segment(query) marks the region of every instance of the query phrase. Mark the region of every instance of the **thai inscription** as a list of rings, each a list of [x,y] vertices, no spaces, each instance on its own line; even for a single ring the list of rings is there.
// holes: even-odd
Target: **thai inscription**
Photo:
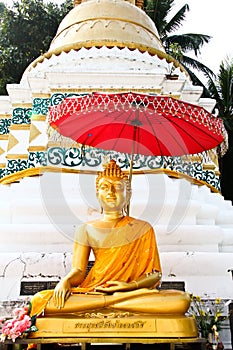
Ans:
[[[79,332],[84,333],[88,332],[92,333],[93,332],[102,332],[103,330],[109,332],[141,332],[139,331],[148,332],[155,331],[155,320],[149,320],[151,319],[146,320],[136,319],[131,320],[127,319],[127,320],[123,319],[91,320],[86,320],[82,319],[84,320],[76,321],[66,322],[63,327],[63,331],[67,333]]]
[[[22,283],[21,281],[20,295],[33,295],[38,292],[42,290],[49,289],[53,289],[57,285],[58,281],[23,281]]]
[[[146,322],[138,321],[132,323],[128,322],[127,323],[123,323],[119,320],[116,320],[115,322],[108,320],[110,321],[91,322],[86,323],[78,322],[75,325],[75,329],[82,329],[100,328],[104,329],[105,328],[119,329],[124,328],[143,328],[143,327],[145,323]]]

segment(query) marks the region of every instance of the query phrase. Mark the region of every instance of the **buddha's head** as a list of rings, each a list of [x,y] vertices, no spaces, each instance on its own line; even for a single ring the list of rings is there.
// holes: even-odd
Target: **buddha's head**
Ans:
[[[98,176],[96,180],[96,194],[101,206],[101,209],[106,212],[111,211],[115,211],[125,213],[127,212],[127,207],[129,203],[131,196],[131,188],[128,176],[122,172],[119,166],[117,165],[115,160],[112,160],[108,163],[103,165],[104,169],[103,171],[98,172]]]

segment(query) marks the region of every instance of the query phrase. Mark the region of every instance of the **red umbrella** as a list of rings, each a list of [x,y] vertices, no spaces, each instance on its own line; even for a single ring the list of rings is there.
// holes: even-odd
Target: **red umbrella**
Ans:
[[[92,93],[94,94],[65,98],[61,104],[51,107],[49,111],[49,122],[53,128],[57,129],[59,133],[74,140],[79,143],[107,150],[114,150],[118,152],[158,156],[160,155],[167,156],[178,156],[188,154],[196,154],[205,150],[214,148],[224,140],[223,131],[223,125],[221,119],[217,118],[201,107],[166,96],[159,96],[131,93],[108,94]]]
[[[132,154],[129,179],[131,182],[132,174],[133,158],[134,154],[138,154],[158,156],[175,156],[198,153],[208,149],[214,148],[224,140],[223,133],[224,128],[221,120],[213,116],[203,108],[170,97],[149,95],[130,93],[108,94],[92,93],[94,94],[77,97],[71,97],[64,99],[61,104],[51,107],[49,111],[49,124],[61,134],[72,139],[78,143],[107,150],[114,150],[119,152]]]

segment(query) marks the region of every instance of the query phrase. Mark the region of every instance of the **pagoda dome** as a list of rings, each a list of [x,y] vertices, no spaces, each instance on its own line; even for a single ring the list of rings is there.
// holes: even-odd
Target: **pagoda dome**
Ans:
[[[87,48],[96,47],[117,47],[122,48],[137,49],[143,52],[147,51],[151,54],[156,55],[162,58],[166,56],[164,48],[160,40],[155,24],[145,12],[130,2],[125,0],[85,0],[73,8],[64,18],[60,24],[56,35],[51,43],[49,50],[46,54],[47,58],[54,54],[58,55],[63,52],[68,52],[72,50],[78,50],[83,47]]]

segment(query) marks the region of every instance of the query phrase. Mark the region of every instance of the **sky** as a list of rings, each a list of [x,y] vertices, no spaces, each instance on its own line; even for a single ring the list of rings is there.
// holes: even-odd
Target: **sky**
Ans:
[[[230,35],[233,30],[232,20],[233,8],[233,0],[223,0],[219,1],[215,0],[175,0],[173,10],[175,14],[186,2],[189,5],[190,9],[182,26],[178,33],[197,33],[210,35],[212,37],[211,41],[202,48],[200,57],[199,55],[197,59],[210,68],[216,73],[218,72],[221,61],[227,57],[232,58],[233,60],[233,41]],[[3,0],[3,2],[10,5],[13,0]],[[56,3],[64,2],[61,0],[50,0]]]
[[[212,37],[211,41],[203,46],[200,57],[198,56],[199,61],[200,61],[210,68],[216,73],[218,72],[221,61],[228,57],[233,59],[233,42],[231,35],[233,28],[232,16],[233,12],[233,0],[223,0],[219,1],[213,0],[175,0],[174,9],[176,13],[183,5],[187,3],[190,9],[182,26],[179,32],[182,33],[197,33],[210,35]]]

